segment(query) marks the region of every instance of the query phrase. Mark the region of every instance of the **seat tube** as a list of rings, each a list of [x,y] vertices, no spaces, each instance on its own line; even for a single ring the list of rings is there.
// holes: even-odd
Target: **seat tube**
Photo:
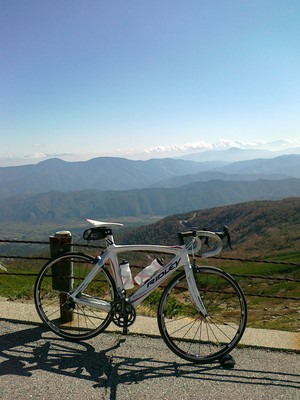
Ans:
[[[108,247],[114,244],[114,237],[112,233],[110,234],[109,234],[105,237],[106,247]]]

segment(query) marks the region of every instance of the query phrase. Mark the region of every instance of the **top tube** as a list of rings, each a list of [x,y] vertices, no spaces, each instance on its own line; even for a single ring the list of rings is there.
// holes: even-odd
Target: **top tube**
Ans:
[[[203,258],[215,256],[221,252],[223,247],[223,243],[222,239],[225,237],[229,237],[228,228],[225,226],[223,232],[213,232],[205,230],[197,230],[195,227],[188,231],[178,233],[179,240],[180,244],[176,246],[172,245],[167,246],[151,244],[145,245],[141,244],[137,245],[115,245],[112,231],[109,227],[114,226],[123,226],[123,223],[113,222],[107,222],[90,219],[89,218],[85,220],[90,223],[95,227],[85,231],[83,237],[87,240],[96,240],[105,239],[107,247],[112,246],[112,244],[117,252],[126,251],[126,252],[135,251],[162,251],[168,253],[176,254],[184,249],[190,254],[193,255],[199,253],[202,249],[203,242],[207,244],[207,239],[213,239],[214,243],[213,248],[200,254]],[[184,243],[184,238],[191,238],[187,244]]]

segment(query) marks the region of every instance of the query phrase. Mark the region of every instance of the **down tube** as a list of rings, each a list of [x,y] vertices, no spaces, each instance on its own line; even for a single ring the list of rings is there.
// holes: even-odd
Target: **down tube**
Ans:
[[[98,256],[98,260],[94,267],[92,269],[81,283],[70,295],[71,298],[75,299],[78,294],[79,293],[84,290],[84,289],[93,279],[97,274],[104,264],[105,258],[100,258],[102,257]]]
[[[160,285],[175,271],[179,268],[183,266],[186,268],[190,267],[189,259],[187,254],[181,253],[173,258],[167,265],[163,267],[146,282],[134,293],[128,299],[131,304],[135,307],[139,304],[156,288]]]

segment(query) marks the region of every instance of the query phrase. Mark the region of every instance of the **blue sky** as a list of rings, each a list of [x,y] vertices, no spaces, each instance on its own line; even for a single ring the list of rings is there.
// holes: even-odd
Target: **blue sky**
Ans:
[[[0,156],[3,165],[17,159],[21,163],[34,157],[57,156],[67,159],[81,159],[104,155],[144,158],[157,157],[192,150],[234,145],[249,146],[283,139],[300,146],[300,47],[300,0],[150,0],[0,0],[0,135],[1,139]]]

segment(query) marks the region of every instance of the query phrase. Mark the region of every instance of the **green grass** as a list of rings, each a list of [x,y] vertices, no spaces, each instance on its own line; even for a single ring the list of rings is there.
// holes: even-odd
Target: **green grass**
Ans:
[[[300,282],[286,281],[267,280],[263,278],[274,277],[300,279],[300,267],[296,266],[275,264],[230,261],[218,260],[210,260],[207,264],[218,266],[223,269],[232,274],[237,274],[236,278],[245,293],[249,311],[248,326],[259,328],[278,329],[296,331],[300,329],[300,315],[299,300],[291,300],[294,298],[300,298]],[[4,271],[0,271],[0,296],[4,297],[17,301],[32,301],[35,276],[25,275],[28,273],[37,274],[45,261],[41,260],[5,259],[4,263],[9,273],[22,273],[22,276],[8,275]],[[161,292],[159,290],[153,292],[143,303],[138,309],[138,313],[148,315],[155,316]],[[295,253],[276,254],[266,258],[275,261],[280,261],[298,263],[300,259],[300,252],[293,252]],[[251,277],[243,277],[239,275],[258,275],[262,277],[261,279],[254,279]],[[271,296],[287,297],[291,299],[281,299],[262,297],[266,295]],[[199,265],[204,263],[199,260]]]
[[[34,260],[12,259],[6,259],[3,263],[7,269],[7,273],[1,270],[0,271],[0,296],[8,298],[12,300],[27,300],[32,299],[33,295],[33,288],[36,277],[28,274],[38,274],[41,267],[45,262],[41,260]],[[14,274],[23,274],[21,275],[9,275],[9,273]]]
[[[12,276],[1,273],[0,276],[0,296],[8,298],[11,300],[27,300],[32,299],[33,295],[33,288],[35,280],[35,277],[31,276],[21,275],[23,276]]]

